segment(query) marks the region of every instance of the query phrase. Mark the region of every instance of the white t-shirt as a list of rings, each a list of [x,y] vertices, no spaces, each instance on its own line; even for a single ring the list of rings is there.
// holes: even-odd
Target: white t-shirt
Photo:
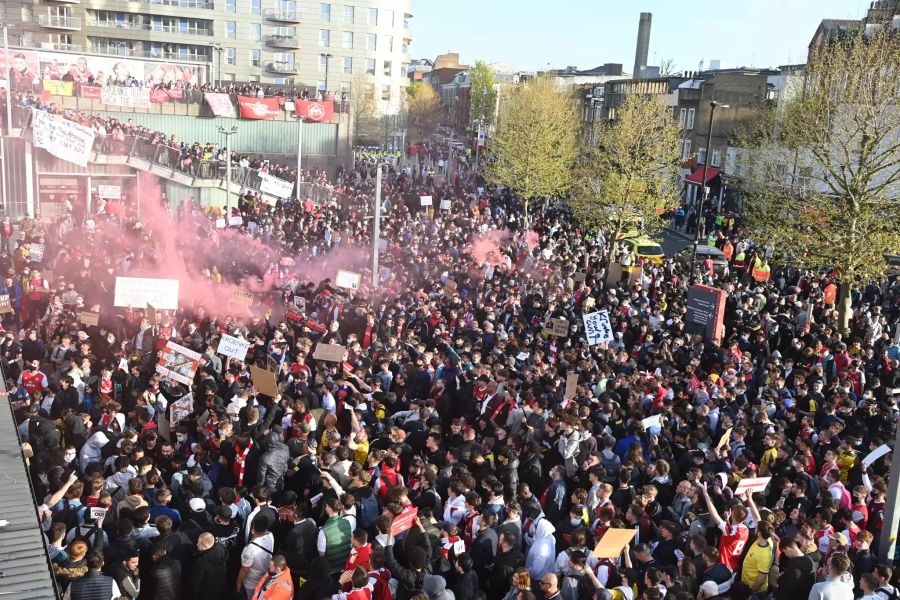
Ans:
[[[246,545],[241,554],[241,565],[250,569],[243,583],[244,588],[252,593],[268,569],[274,548],[274,536],[270,533],[266,533],[265,535],[254,539]]]

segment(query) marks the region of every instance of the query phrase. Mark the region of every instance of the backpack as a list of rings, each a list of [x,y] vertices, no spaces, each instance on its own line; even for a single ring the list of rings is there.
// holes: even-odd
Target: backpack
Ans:
[[[890,600],[900,600],[900,592],[898,592],[897,588],[892,588],[893,591],[889,591],[888,588],[880,587],[874,591],[877,594],[883,594]]]
[[[375,526],[375,522],[381,514],[381,504],[377,495],[372,493],[361,497],[357,500],[358,508],[359,523],[362,528],[368,530]]]
[[[78,526],[78,515],[80,507],[76,507],[71,504],[70,500],[67,499],[63,500],[64,505],[62,509],[52,516],[52,523],[65,523],[67,533]]]
[[[382,485],[379,491],[379,495],[382,499],[387,497],[388,494],[393,488],[398,487],[399,481],[399,476],[396,483],[392,483],[385,475],[380,475],[379,478],[382,483]]]
[[[841,496],[839,503],[839,509],[850,509],[852,505],[852,501],[851,494],[842,483],[840,488]]]

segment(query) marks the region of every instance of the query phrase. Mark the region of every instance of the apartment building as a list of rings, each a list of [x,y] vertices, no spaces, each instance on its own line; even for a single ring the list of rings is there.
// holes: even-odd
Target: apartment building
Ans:
[[[209,80],[287,84],[332,91],[349,91],[355,77],[370,76],[386,110],[399,106],[410,62],[411,24],[414,0],[345,0],[339,3],[304,0],[5,0],[0,3],[0,21],[10,23],[10,45],[14,47],[206,63]]]

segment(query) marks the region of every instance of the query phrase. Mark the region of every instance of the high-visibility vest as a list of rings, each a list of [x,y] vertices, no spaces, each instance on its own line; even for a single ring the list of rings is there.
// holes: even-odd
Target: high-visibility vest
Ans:
[[[744,266],[745,257],[745,253],[742,251],[736,255],[734,262],[734,266],[737,270]]]
[[[722,248],[723,253],[728,261],[731,261],[733,255],[734,249],[733,245],[728,241]]]
[[[752,276],[756,281],[760,283],[764,282],[768,280],[770,276],[770,266],[766,263],[760,264],[762,265],[757,264],[752,271]]]

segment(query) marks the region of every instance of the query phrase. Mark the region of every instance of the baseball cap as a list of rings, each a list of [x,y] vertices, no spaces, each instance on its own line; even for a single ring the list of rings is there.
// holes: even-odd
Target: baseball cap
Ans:
[[[202,512],[206,510],[206,502],[201,498],[194,498],[189,501],[189,506],[192,512]]]

